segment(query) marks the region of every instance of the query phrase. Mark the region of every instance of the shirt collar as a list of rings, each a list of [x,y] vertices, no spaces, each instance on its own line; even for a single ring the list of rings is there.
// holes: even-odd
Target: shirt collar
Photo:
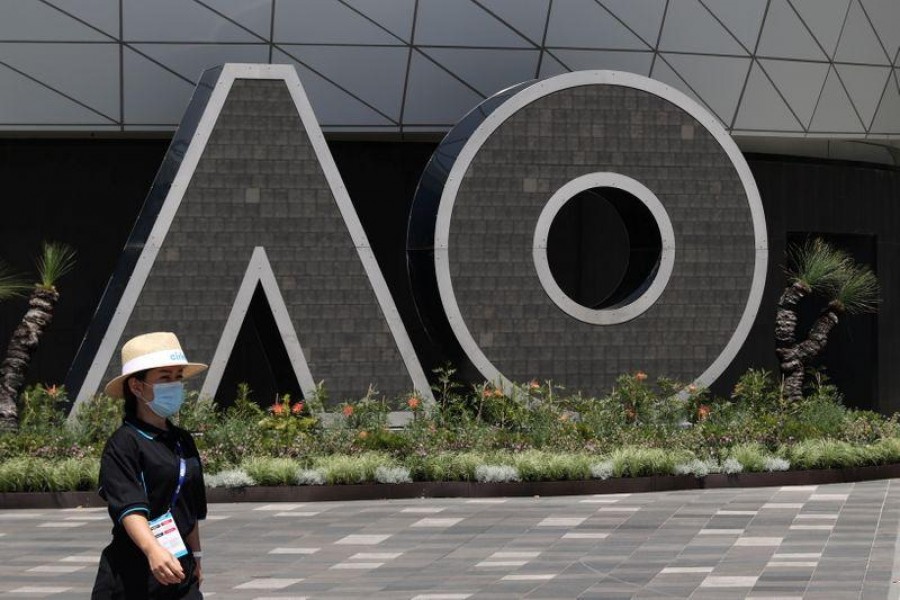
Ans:
[[[172,434],[174,426],[167,420],[168,429],[166,430],[162,429],[144,421],[135,416],[126,416],[123,422],[138,430],[147,437],[154,439],[159,436],[164,438]]]

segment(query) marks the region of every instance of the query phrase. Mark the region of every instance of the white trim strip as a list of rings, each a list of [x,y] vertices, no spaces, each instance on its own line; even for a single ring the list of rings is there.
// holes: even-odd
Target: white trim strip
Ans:
[[[226,366],[247,313],[258,283],[262,287],[299,384],[305,398],[309,398],[315,393],[315,383],[270,263],[263,247],[255,247],[240,287],[221,335],[208,372],[200,393],[201,397],[215,397]]]
[[[188,362],[183,352],[180,348],[174,348],[154,352],[137,357],[125,363],[122,368],[122,375],[133,373],[149,369],[163,366],[186,365]]]

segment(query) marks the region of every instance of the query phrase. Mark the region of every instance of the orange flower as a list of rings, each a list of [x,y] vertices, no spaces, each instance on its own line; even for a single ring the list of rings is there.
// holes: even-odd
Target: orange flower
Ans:
[[[496,398],[500,398],[504,396],[504,392],[501,389],[497,388],[493,390],[493,396]]]
[[[634,377],[637,381],[641,382],[647,379],[647,374],[641,371],[639,371],[635,373]]]
[[[270,409],[273,414],[277,415],[281,415],[284,411],[284,405],[278,402],[277,402],[271,406]]]
[[[368,432],[364,430],[363,430],[358,433],[358,438],[361,439],[366,439],[368,436]]]
[[[56,384],[55,384],[45,389],[47,393],[50,397],[55,398],[59,395],[59,390]]]
[[[698,387],[694,384],[690,384],[687,388],[687,390],[690,394],[694,394],[698,391]]]
[[[415,410],[419,408],[421,401],[417,396],[413,395],[408,398],[407,403],[410,409]]]
[[[541,387],[539,382],[535,379],[534,379],[529,383],[529,388],[533,390],[535,389],[539,389]]]
[[[698,420],[705,420],[709,416],[710,412],[710,407],[706,405],[700,405],[697,410],[697,414]]]
[[[304,406],[304,402],[298,402],[292,406],[291,411],[294,415],[300,414],[303,410]]]
[[[492,392],[489,387],[485,387],[483,390],[482,394],[484,398],[486,398],[491,397],[492,393]]]
[[[342,412],[345,417],[350,417],[353,413],[354,411],[353,406],[348,404],[343,407]]]

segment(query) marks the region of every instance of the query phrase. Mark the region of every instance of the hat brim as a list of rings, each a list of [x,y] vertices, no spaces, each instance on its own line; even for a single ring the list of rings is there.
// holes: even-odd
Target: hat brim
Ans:
[[[113,379],[105,385],[104,391],[106,395],[115,398],[124,398],[124,384],[127,379],[137,372],[132,372],[121,375]],[[179,367],[184,367],[183,375],[183,379],[188,379],[206,370],[208,365],[200,363],[175,363],[167,365],[165,364],[155,366],[152,368]]]

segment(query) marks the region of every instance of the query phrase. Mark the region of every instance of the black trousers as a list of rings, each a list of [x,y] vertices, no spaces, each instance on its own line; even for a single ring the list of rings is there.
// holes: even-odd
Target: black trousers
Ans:
[[[164,585],[159,583],[151,573],[146,557],[130,541],[121,543],[114,542],[103,550],[91,597],[91,600],[203,600],[196,574],[196,562],[192,556],[188,555],[179,559],[186,578],[181,584]]]

